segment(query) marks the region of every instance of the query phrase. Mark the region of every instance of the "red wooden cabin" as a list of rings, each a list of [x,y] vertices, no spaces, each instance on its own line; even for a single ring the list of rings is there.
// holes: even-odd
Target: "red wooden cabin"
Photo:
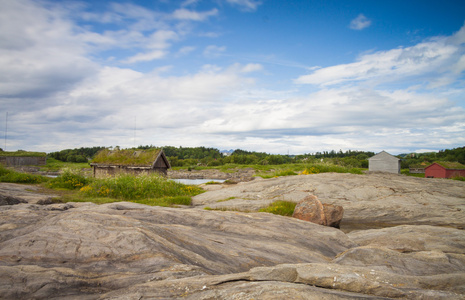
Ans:
[[[436,162],[425,168],[425,178],[450,178],[458,176],[465,177],[465,165],[455,162]]]

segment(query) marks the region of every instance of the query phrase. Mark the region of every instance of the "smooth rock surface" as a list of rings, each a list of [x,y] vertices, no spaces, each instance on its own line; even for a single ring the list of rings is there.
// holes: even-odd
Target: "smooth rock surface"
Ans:
[[[447,179],[425,178],[419,178],[387,173],[373,173],[365,175],[330,173],[290,176],[246,182],[197,195],[193,199],[193,204],[198,207],[225,208],[247,211],[257,211],[275,201],[280,200],[291,201],[297,203],[309,195],[315,195],[323,203],[338,205],[344,207],[344,217],[341,223],[341,229],[345,231],[360,229],[380,228],[402,224],[448,226],[458,228],[465,229],[465,182]]]
[[[457,229],[464,225],[464,183],[450,180],[433,180],[381,174],[363,176],[346,174],[318,174],[256,181],[229,186],[197,196],[192,208],[173,208],[153,207],[126,202],[98,205],[87,203],[66,203],[45,205],[23,204],[0,206],[0,299],[465,299],[465,230]],[[233,211],[206,211],[202,207],[236,200],[254,206],[276,200],[300,199],[313,192],[324,202],[344,205],[345,211],[342,228],[347,217],[359,226],[344,231],[292,218],[263,213],[248,213]],[[9,185],[5,194],[27,200],[51,196],[35,195],[28,186]],[[221,202],[234,194],[246,196]],[[375,216],[383,217],[376,223]],[[387,228],[364,230],[383,226]]]

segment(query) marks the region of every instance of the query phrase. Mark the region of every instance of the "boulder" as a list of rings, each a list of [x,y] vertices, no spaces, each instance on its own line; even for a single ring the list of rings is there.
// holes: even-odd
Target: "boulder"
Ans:
[[[298,219],[307,221],[321,225],[339,228],[343,215],[344,210],[343,210],[342,206],[321,203],[315,195],[309,195],[296,205],[293,215],[293,217]]]

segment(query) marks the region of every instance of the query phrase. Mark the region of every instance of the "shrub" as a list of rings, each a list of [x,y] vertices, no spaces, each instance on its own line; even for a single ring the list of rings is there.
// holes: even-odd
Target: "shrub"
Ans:
[[[62,188],[71,190],[81,188],[88,184],[90,180],[84,176],[78,171],[68,169],[63,172],[63,174],[49,181],[47,185],[50,188]]]
[[[451,178],[454,180],[465,181],[465,177],[463,176],[456,176]]]
[[[44,176],[36,175],[35,175],[24,173],[19,172],[5,168],[3,165],[0,165],[0,182],[19,183],[24,183],[33,184],[45,182],[49,180],[50,179]]]
[[[96,197],[109,197],[122,200],[134,201],[142,203],[138,200],[152,202],[156,199],[168,205],[173,201],[179,204],[185,204],[188,197],[190,204],[190,197],[204,192],[200,187],[182,184],[168,179],[160,175],[155,174],[138,176],[128,175],[123,175],[111,178],[97,179],[93,181],[87,186],[82,187],[80,191],[87,196]]]
[[[269,205],[268,207],[260,209],[259,212],[266,212],[278,215],[287,216],[292,216],[295,209],[296,203],[288,201],[284,201],[280,200],[281,201],[276,201]]]

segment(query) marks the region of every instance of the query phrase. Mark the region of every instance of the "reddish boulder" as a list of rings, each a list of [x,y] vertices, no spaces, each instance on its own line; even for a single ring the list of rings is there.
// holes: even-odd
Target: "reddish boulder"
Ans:
[[[293,217],[299,219],[307,221],[321,225],[339,228],[343,215],[343,207],[341,206],[329,204],[323,204],[319,201],[317,197],[313,195],[309,195],[296,205],[293,215]]]

